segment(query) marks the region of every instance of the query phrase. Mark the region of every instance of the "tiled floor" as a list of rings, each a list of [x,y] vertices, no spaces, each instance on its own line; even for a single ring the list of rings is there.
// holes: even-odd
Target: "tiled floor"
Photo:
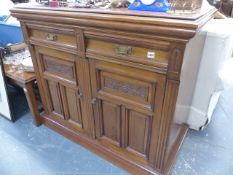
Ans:
[[[30,113],[26,107],[24,110],[15,112],[22,117],[13,124],[5,119],[0,117],[0,175],[126,175],[128,173],[121,169],[106,161],[82,147],[70,141],[44,126],[36,127],[32,124]],[[216,109],[211,123],[206,130],[201,132],[189,131],[181,150],[172,173],[174,175],[233,175],[233,92],[233,88],[223,94]],[[24,108],[26,101],[22,97],[20,101],[20,106]]]

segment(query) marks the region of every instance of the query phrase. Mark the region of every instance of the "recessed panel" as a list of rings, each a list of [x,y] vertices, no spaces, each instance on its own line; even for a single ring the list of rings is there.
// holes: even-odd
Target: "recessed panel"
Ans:
[[[142,81],[135,78],[127,77],[127,75],[124,76],[106,72],[102,71],[101,74],[101,90],[113,94],[111,95],[121,96],[128,99],[136,102],[149,103],[151,99],[150,98],[150,93],[152,93],[151,84],[147,82]]]
[[[44,80],[48,83],[46,83],[48,88],[48,92],[50,96],[49,98],[48,98],[50,102],[51,108],[52,111],[50,112],[54,112],[55,113],[63,116],[63,111],[62,107],[61,98],[59,86],[59,84],[55,82],[47,80]]]
[[[147,155],[149,146],[149,132],[151,123],[150,121],[150,117],[140,113],[134,111],[130,111],[129,113],[128,124],[129,131],[128,136],[129,134],[128,143],[128,147],[136,153]]]
[[[102,104],[102,114],[103,136],[104,136],[113,141],[117,143],[121,142],[120,141],[120,107],[117,105],[113,104],[109,102],[103,101]]]
[[[44,69],[45,71],[55,75],[58,76],[63,77],[70,80],[74,80],[75,78],[75,66],[73,62],[65,61],[58,58],[53,58],[49,56],[44,55],[43,57]]]
[[[66,93],[68,113],[68,120],[70,120],[75,123],[76,123],[81,126],[82,124],[81,115],[80,102],[77,96],[77,92],[75,90],[68,88],[66,88]]]

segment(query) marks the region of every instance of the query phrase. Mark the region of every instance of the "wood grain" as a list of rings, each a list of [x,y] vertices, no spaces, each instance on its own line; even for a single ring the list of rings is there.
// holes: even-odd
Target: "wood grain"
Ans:
[[[180,81],[180,77],[184,53],[187,43],[205,23],[211,19],[216,11],[214,8],[199,14],[188,16],[175,16],[170,14],[152,13],[143,12],[141,13],[122,10],[75,9],[63,8],[53,8],[23,5],[11,9],[12,15],[20,19],[26,42],[29,46],[32,56],[42,100],[45,110],[42,116],[43,123],[58,132],[120,166],[133,174],[168,174],[171,168],[187,130],[187,126],[174,123],[174,116]],[[54,41],[47,41],[48,34],[56,35]],[[154,53],[154,59],[149,55]]]

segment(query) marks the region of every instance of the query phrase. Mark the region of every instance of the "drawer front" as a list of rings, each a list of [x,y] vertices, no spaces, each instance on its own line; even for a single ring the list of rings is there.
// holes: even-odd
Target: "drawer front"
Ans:
[[[54,28],[50,26],[45,26],[28,24],[27,27],[28,25],[30,36],[30,40],[38,42],[42,42],[45,43],[59,47],[64,47],[72,49],[77,49],[77,41],[75,31],[74,29],[58,28]]]
[[[166,70],[169,57],[169,46],[167,46],[162,50],[158,48],[153,47],[153,43],[144,46],[144,47],[138,45],[142,45],[144,44],[139,42],[141,41],[135,41],[135,44],[123,40],[120,42],[111,42],[103,41],[96,39],[87,39],[87,55],[91,55],[92,58],[95,55],[100,55],[107,56],[110,58],[115,58],[134,62],[135,63],[139,63],[146,64],[152,66],[160,67]]]
[[[159,118],[158,113],[158,109],[161,109],[163,99],[164,87],[166,79],[165,76],[155,73],[139,69],[98,60],[90,59],[90,69],[91,75],[92,93],[94,96],[93,104],[96,127],[96,135],[101,143],[111,148],[115,147],[115,149],[124,154],[134,156],[141,160],[143,162],[147,163],[154,160],[149,160],[149,155],[155,153],[155,148],[153,144],[157,138],[151,135],[152,131],[159,127],[156,121]]]

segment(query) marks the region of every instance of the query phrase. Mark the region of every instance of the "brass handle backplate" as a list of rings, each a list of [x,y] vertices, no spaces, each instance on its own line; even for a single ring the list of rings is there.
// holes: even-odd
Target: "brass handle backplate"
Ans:
[[[94,104],[96,103],[97,99],[95,98],[94,97],[91,101],[91,104],[95,105]]]
[[[117,45],[115,48],[115,50],[117,54],[126,55],[130,55],[132,52],[132,47],[126,46]]]
[[[78,95],[78,97],[79,99],[83,97],[83,94],[80,92]]]
[[[47,34],[47,38],[46,39],[50,41],[56,41],[57,39],[57,35],[53,34]]]
[[[79,99],[83,98],[83,94],[80,88],[78,86],[78,95],[77,95]]]

